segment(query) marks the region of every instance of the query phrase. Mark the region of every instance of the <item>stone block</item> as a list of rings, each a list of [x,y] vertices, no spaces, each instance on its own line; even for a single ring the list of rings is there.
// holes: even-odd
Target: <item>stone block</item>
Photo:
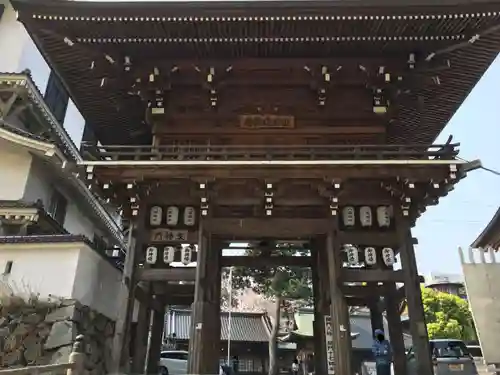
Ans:
[[[8,336],[10,333],[11,332],[9,327],[7,326],[8,327],[4,327],[0,328],[0,338],[4,338]]]
[[[46,350],[54,349],[72,344],[77,334],[76,328],[73,322],[67,321],[63,321],[59,322],[55,322],[52,326],[50,333],[44,346]]]
[[[40,339],[35,332],[25,338],[23,342],[24,352],[24,357],[29,364],[36,363],[37,358],[40,358],[43,354],[43,350],[42,343]]]
[[[69,361],[69,357],[72,351],[72,346],[64,346],[66,347],[61,347],[54,352],[51,357],[50,363],[53,364],[68,363]]]
[[[31,325],[36,325],[42,321],[44,320],[45,316],[41,314],[37,313],[32,313],[22,317],[22,322]]]
[[[78,309],[75,305],[66,306],[60,307],[54,310],[47,314],[45,318],[45,322],[50,323],[58,322],[67,320],[76,322],[80,321],[81,317],[80,313]]]
[[[22,358],[23,353],[22,348],[18,348],[13,351],[8,352],[3,355],[3,358],[2,365],[8,368],[14,366],[18,365],[19,363]]]

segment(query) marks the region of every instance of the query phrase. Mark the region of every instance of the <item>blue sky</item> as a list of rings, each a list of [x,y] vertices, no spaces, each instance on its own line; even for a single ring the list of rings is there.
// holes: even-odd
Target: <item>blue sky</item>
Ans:
[[[431,272],[462,273],[457,250],[459,246],[468,247],[487,224],[500,205],[500,177],[483,170],[479,170],[470,173],[466,179],[462,180],[448,196],[441,200],[439,205],[429,208],[418,221],[413,233],[420,241],[416,248],[419,270],[421,274],[427,274]],[[469,160],[479,158],[485,167],[500,170],[499,144],[500,128],[500,56],[495,61],[442,132],[437,142],[445,142],[449,134],[454,135],[454,142],[461,142],[460,157]]]

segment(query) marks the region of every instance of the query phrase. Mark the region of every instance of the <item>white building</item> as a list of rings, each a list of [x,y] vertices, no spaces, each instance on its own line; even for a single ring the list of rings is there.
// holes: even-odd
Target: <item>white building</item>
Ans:
[[[19,293],[32,292],[45,297],[51,295],[74,298],[113,319],[117,310],[113,296],[117,296],[121,278],[120,261],[125,246],[122,236],[122,228],[117,224],[118,215],[95,196],[78,177],[75,166],[82,158],[79,151],[82,140],[90,136],[84,120],[56,75],[52,72],[23,27],[16,19],[16,13],[7,1],[0,0],[0,175],[3,180],[0,184],[0,280],[4,289],[9,288]]]

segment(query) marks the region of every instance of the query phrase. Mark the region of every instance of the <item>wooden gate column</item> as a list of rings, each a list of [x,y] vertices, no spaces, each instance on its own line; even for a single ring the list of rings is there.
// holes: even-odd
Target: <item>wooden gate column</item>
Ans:
[[[130,331],[135,300],[135,289],[137,285],[137,273],[139,253],[143,247],[145,236],[145,222],[146,204],[141,204],[138,211],[138,215],[133,218],[129,227],[128,246],[122,277],[121,286],[118,297],[118,314],[115,326],[115,332],[113,340],[112,355],[110,370],[111,373],[121,373],[125,372],[129,366],[129,361]]]
[[[203,231],[203,224],[200,224],[198,248],[198,259],[196,269],[195,294],[191,318],[191,332],[189,344],[188,374],[219,374],[219,365],[220,349],[218,344],[220,341],[220,249],[211,247],[211,239],[209,235]]]
[[[380,329],[384,330],[383,318],[382,311],[379,301],[378,297],[377,300],[374,301],[369,304],[370,314],[370,318],[372,330],[371,331],[373,337],[375,329]]]
[[[433,367],[428,339],[428,335],[426,326],[418,273],[409,220],[403,213],[403,211],[399,205],[395,205],[394,208],[396,223],[396,228],[398,235],[398,241],[400,245],[400,254],[402,265],[402,269],[404,276],[404,284],[408,307],[410,323],[410,329],[418,367],[416,372],[420,375],[433,375]]]
[[[326,349],[325,324],[324,317],[329,314],[327,301],[329,297],[325,287],[328,283],[328,276],[326,264],[325,262],[321,262],[320,254],[324,256],[324,252],[318,250],[320,250],[316,241],[312,245],[312,254],[314,258],[312,277],[313,283],[314,305],[314,319],[313,323],[314,341],[314,349],[315,371],[318,374],[328,374],[327,364]]]
[[[401,319],[399,308],[399,302],[397,296],[396,283],[389,283],[385,287],[385,295],[384,299],[385,301],[389,333],[390,338],[393,351],[394,369],[395,375],[406,375],[407,366],[406,357]]]
[[[331,304],[330,309],[334,346],[335,374],[342,375],[352,375],[352,369],[351,358],[352,346],[350,328],[349,311],[347,301],[340,287],[341,280],[340,275],[342,266],[341,259],[341,244],[338,239],[338,216],[331,220],[331,226],[327,234],[327,244],[326,249],[328,262],[329,284],[330,296]]]
[[[158,364],[160,357],[162,342],[164,326],[165,318],[165,311],[152,310],[151,322],[150,341],[149,349],[147,355],[147,367],[146,374],[158,374]]]
[[[150,318],[151,310],[149,306],[144,303],[140,303],[138,313],[134,347],[134,351],[132,361],[131,369],[133,373],[140,374],[144,373],[145,364],[147,353],[148,337],[150,325]]]

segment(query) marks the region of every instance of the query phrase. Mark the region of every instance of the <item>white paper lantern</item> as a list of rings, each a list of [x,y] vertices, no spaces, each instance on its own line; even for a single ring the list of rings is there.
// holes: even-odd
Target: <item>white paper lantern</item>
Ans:
[[[192,256],[193,250],[192,246],[185,246],[187,247],[183,247],[181,253],[181,260],[182,264],[187,265],[191,263],[192,263]]]
[[[372,216],[372,212],[371,207],[367,206],[362,206],[360,209],[360,221],[362,226],[365,227],[370,227],[372,224],[373,219]]]
[[[190,227],[191,227],[196,224],[196,209],[193,207],[186,207],[184,210],[184,224]]]
[[[342,212],[342,216],[343,222],[345,226],[351,227],[355,225],[355,211],[354,207],[350,206],[347,206],[343,208]]]
[[[171,246],[167,246],[164,248],[163,255],[163,260],[165,264],[169,264],[173,262],[174,262],[175,254],[175,248]]]
[[[364,252],[365,256],[365,261],[366,265],[374,265],[377,263],[376,252],[375,248],[371,247],[367,247]]]
[[[379,226],[382,227],[389,227],[391,222],[390,213],[390,208],[387,206],[379,206],[377,209],[377,221]]]
[[[184,224],[187,226],[194,226],[196,222],[196,211],[194,207],[186,207],[184,211]]]
[[[348,246],[346,250],[347,256],[347,261],[348,265],[353,266],[358,265],[359,263],[359,252],[357,248],[353,246]]]
[[[157,226],[161,225],[162,219],[163,210],[162,207],[158,206],[153,206],[150,211],[150,216],[149,221],[151,226]]]
[[[171,226],[175,226],[178,224],[179,218],[179,208],[175,206],[169,206],[167,209],[166,217],[166,221],[167,225]]]
[[[395,257],[394,252],[392,248],[383,248],[382,251],[382,256],[384,264],[388,266],[391,266],[395,264]]]
[[[158,255],[158,251],[156,247],[148,247],[146,251],[146,263],[151,264],[155,264],[157,260]]]

